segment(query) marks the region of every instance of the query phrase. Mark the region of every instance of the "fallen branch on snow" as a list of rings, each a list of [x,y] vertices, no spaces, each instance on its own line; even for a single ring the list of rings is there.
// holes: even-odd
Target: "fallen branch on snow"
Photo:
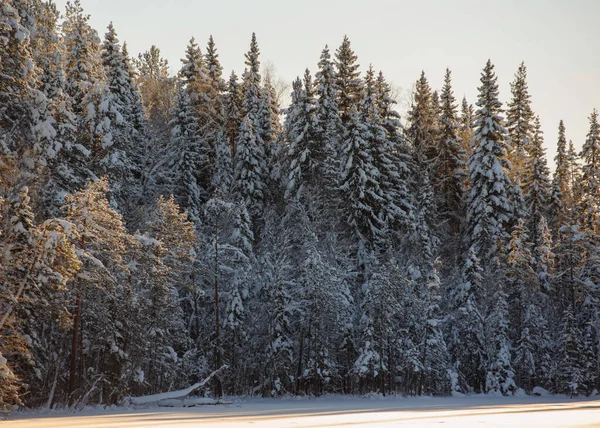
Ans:
[[[136,405],[154,403],[164,400],[183,398],[187,396],[199,388],[200,388],[207,384],[211,379],[214,376],[221,371],[229,367],[227,365],[223,365],[223,366],[211,373],[208,377],[201,381],[185,389],[181,390],[162,393],[138,397],[129,397],[129,402]]]

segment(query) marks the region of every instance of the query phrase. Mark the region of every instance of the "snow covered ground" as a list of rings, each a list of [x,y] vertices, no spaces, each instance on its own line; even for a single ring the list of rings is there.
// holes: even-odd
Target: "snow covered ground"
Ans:
[[[600,399],[570,399],[566,397],[493,397],[485,396],[438,398],[401,398],[369,399],[353,397],[329,396],[315,399],[255,399],[235,401],[228,405],[215,405],[186,408],[162,408],[158,407],[130,408],[89,409],[77,414],[29,412],[15,412],[8,421],[0,422],[0,428],[63,428],[84,427],[88,428],[167,427],[187,427],[208,426],[221,428],[247,426],[271,428],[288,427],[319,427],[360,426],[389,427],[401,425],[424,426],[463,427],[469,426],[588,427],[600,426]]]

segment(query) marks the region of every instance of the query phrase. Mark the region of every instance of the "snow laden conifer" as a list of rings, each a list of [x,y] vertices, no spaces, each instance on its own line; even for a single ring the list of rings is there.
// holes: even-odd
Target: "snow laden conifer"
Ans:
[[[424,393],[447,394],[450,386],[448,375],[448,370],[449,356],[445,341],[442,332],[442,320],[440,304],[441,300],[441,281],[436,268],[435,263],[433,269],[429,274],[425,284],[424,295],[425,299],[424,324],[421,346],[421,370],[418,390],[416,395],[421,395]]]
[[[200,95],[199,90],[204,80],[204,75],[205,71],[204,66],[204,59],[200,49],[193,36],[186,47],[185,58],[181,60],[182,64],[182,67],[179,72],[180,77],[184,83],[194,103],[197,103]]]
[[[75,122],[77,130],[75,134],[76,148],[65,167],[73,169],[65,191],[70,191],[83,186],[88,178],[95,178],[109,172],[115,178],[114,186],[118,189],[127,171],[127,164],[122,140],[119,139],[119,129],[123,124],[124,120],[115,97],[106,83],[106,76],[102,66],[100,54],[101,50],[99,37],[89,24],[89,16],[85,15],[79,1],[67,5],[66,17],[63,27],[66,49],[66,91],[72,100],[72,110],[76,117]]]
[[[462,391],[474,390],[479,391],[485,391],[485,378],[487,359],[485,344],[485,333],[484,292],[483,271],[478,258],[472,247],[467,253],[463,265],[459,284],[451,293],[451,304],[450,333],[448,339],[448,346],[454,368],[458,374],[457,388]]]
[[[243,118],[243,94],[237,76],[233,70],[227,83],[227,88],[224,97],[225,121],[225,131],[232,153],[232,158],[235,159],[236,151],[236,141],[241,123]]]
[[[194,38],[192,38],[186,49],[186,56],[182,61],[182,67],[179,73],[194,109],[194,115],[198,132],[202,137],[199,141],[198,149],[202,154],[201,164],[197,165],[197,174],[196,179],[198,184],[205,192],[210,193],[211,189],[211,177],[213,173],[212,169],[215,161],[215,133],[222,123],[222,107],[219,83],[212,81],[206,68],[204,57]]]
[[[434,126],[435,112],[433,108],[431,89],[424,72],[422,72],[420,78],[416,81],[413,97],[413,102],[407,116],[408,124],[406,131],[406,135],[412,146],[413,161],[417,170],[421,170],[424,168],[429,168],[431,161],[436,154],[435,145],[435,133]]]
[[[309,70],[304,73],[303,86],[295,100],[297,104],[290,107],[293,111],[290,116],[290,120],[286,122],[287,129],[286,133],[288,140],[288,151],[287,155],[289,168],[285,189],[285,199],[293,199],[300,198],[304,192],[308,195],[320,190],[319,183],[323,175],[325,156],[323,144],[319,139],[318,129],[317,106],[312,80]]]
[[[263,125],[262,121],[263,115],[263,102],[261,82],[259,54],[260,53],[255,33],[252,36],[249,50],[245,55],[245,61],[246,69],[243,75],[243,81],[242,86],[244,94],[243,97],[243,115],[249,118],[257,143],[264,146],[263,133]]]
[[[318,64],[319,70],[316,74],[315,81],[317,101],[318,138],[321,142],[324,155],[323,163],[324,183],[325,190],[331,195],[338,182],[340,168],[339,161],[339,156],[341,152],[340,142],[343,131],[338,104],[338,89],[336,81],[336,72],[327,45],[321,53],[320,60]]]
[[[266,182],[268,186],[268,194],[271,201],[275,201],[279,200],[280,190],[280,184],[282,179],[286,148],[281,143],[280,136],[282,129],[280,118],[280,107],[275,88],[272,83],[269,73],[265,78],[262,90],[262,106],[261,117],[263,140],[265,147],[265,160],[266,168],[265,172]]]
[[[507,395],[512,395],[516,392],[517,388],[514,378],[515,374],[511,361],[511,343],[509,337],[509,329],[507,296],[501,284],[496,289],[492,296],[492,309],[486,323],[486,330],[487,344],[486,342],[488,366],[485,383],[487,393]]]
[[[509,164],[506,158],[506,130],[503,125],[503,119],[501,115],[501,104],[498,98],[498,89],[497,80],[492,63],[489,59],[481,75],[481,85],[479,89],[473,146],[473,152],[468,162],[470,179],[472,186],[469,193],[467,207],[467,229],[469,236],[470,244],[484,265],[494,257],[498,249],[502,247],[502,242],[507,236],[506,228],[512,209],[509,197],[511,183],[507,175]]]
[[[179,158],[176,162],[176,174],[173,178],[172,188],[180,205],[188,211],[191,219],[198,221],[200,217],[202,203],[207,197],[207,189],[201,187],[201,180],[200,176],[203,172],[206,157],[203,148],[202,141],[194,108],[188,92],[182,87],[179,92],[176,105],[172,113],[172,119],[170,123],[172,129],[171,133],[172,145]]]
[[[537,236],[539,223],[542,217],[548,216],[548,208],[551,196],[551,186],[545,152],[543,145],[543,137],[539,117],[536,117],[534,121],[533,137],[527,148],[528,154],[525,162],[522,186],[529,216],[528,225],[535,251],[539,237]]]
[[[507,104],[506,121],[506,125],[508,132],[507,147],[509,159],[512,165],[512,172],[520,172],[523,178],[526,168],[524,164],[527,158],[528,149],[534,133],[534,116],[531,107],[531,102],[526,79],[527,73],[525,64],[521,63],[515,75],[515,79],[511,84],[511,90],[512,96],[511,101]]]
[[[52,154],[56,148],[54,140],[56,135],[46,96],[39,89],[39,69],[36,67],[30,44],[30,32],[25,21],[28,16],[20,17],[20,2],[3,2],[0,11],[0,55],[3,59],[0,77],[0,140],[5,152],[19,161],[21,174],[25,180],[32,180],[32,174],[38,173],[40,168],[46,165],[46,157]]]
[[[227,197],[232,192],[233,178],[233,172],[234,174],[231,149],[225,133],[221,131],[216,135],[216,156],[214,170],[212,180],[212,186],[216,195],[220,195],[222,197]]]
[[[583,228],[591,233],[597,234],[600,230],[600,210],[599,206],[600,196],[600,126],[598,122],[598,114],[595,109],[589,117],[590,127],[586,139],[581,152],[582,165],[581,169],[582,173],[580,182],[581,202],[579,203],[580,217]]]
[[[555,169],[552,182],[552,189],[550,210],[552,222],[554,229],[558,228],[564,220],[565,212],[568,208],[572,199],[572,193],[571,184],[569,176],[569,160],[567,156],[567,143],[565,133],[564,121],[560,120],[558,130],[558,139],[556,149],[556,155],[554,159],[555,163]]]
[[[220,63],[219,56],[217,52],[216,44],[212,35],[210,35],[207,44],[206,52],[205,57],[205,65],[209,78],[220,91],[225,91],[226,86],[225,82],[222,78],[223,68]]]
[[[379,183],[380,173],[376,167],[373,153],[375,141],[365,120],[365,116],[353,108],[345,131],[342,152],[342,171],[340,183],[340,190],[345,195],[344,208],[344,214],[350,233],[356,237],[360,245],[379,243],[383,238],[383,231],[385,227],[385,221],[382,210],[386,200]]]
[[[461,220],[464,216],[464,195],[465,191],[464,184],[466,172],[466,154],[463,149],[458,134],[458,123],[455,100],[451,84],[451,71],[447,69],[440,99],[441,103],[441,113],[439,119],[439,132],[437,148],[438,152],[432,166],[432,185],[439,195],[441,200],[437,210],[443,218],[448,221],[451,232],[455,234],[460,230]]]
[[[71,287],[73,298],[72,312],[74,316],[73,321],[68,390],[72,393],[95,372],[102,372],[109,376],[115,376],[114,369],[124,364],[125,356],[123,339],[125,334],[122,322],[126,315],[123,309],[123,283],[116,279],[127,270],[123,264],[123,258],[128,244],[132,242],[131,237],[126,233],[121,215],[111,208],[107,197],[108,187],[108,179],[91,181],[82,189],[67,196],[65,205],[66,219],[74,225],[80,237],[75,243],[78,254],[82,262],[81,273],[73,280]],[[89,358],[100,363],[93,371],[78,372],[79,363]],[[82,349],[79,344],[88,342],[92,345]],[[95,306],[86,305],[87,301],[95,301]]]
[[[381,203],[381,214],[383,218],[385,227],[394,226],[407,226],[410,209],[407,199],[408,194],[406,184],[401,175],[400,169],[402,165],[396,152],[398,142],[391,139],[397,136],[394,132],[390,133],[391,123],[385,122],[382,116],[381,96],[373,67],[370,65],[364,80],[364,95],[361,101],[360,106],[368,131],[369,147],[372,153],[374,166],[379,172],[377,179],[381,194],[384,199]],[[385,90],[385,85],[380,89]],[[389,112],[383,111],[388,114],[389,121]]]
[[[470,156],[471,152],[471,142],[473,133],[474,125],[474,109],[472,105],[468,103],[466,97],[463,97],[461,104],[461,111],[459,119],[459,127],[458,132],[463,150],[464,150],[467,160]]]
[[[345,125],[349,121],[351,116],[353,107],[358,108],[358,104],[362,98],[362,83],[360,77],[359,66],[356,62],[358,58],[352,49],[350,41],[348,37],[344,36],[342,43],[335,52],[335,62],[337,74],[336,81],[338,100],[338,106],[342,121]]]
[[[246,205],[251,215],[256,216],[261,212],[263,206],[265,186],[263,178],[264,176],[264,147],[255,134],[252,124],[251,115],[247,114],[244,118],[241,124],[236,142],[236,154],[234,172],[234,188],[236,193]]]
[[[381,148],[389,159],[391,164],[387,164],[394,169],[386,171],[388,183],[392,186],[391,203],[388,220],[390,229],[398,230],[403,228],[407,229],[412,220],[414,208],[411,202],[409,176],[410,178],[410,153],[409,144],[403,134],[399,114],[394,107],[396,103],[391,96],[391,88],[385,79],[382,72],[379,72],[375,84],[375,100],[382,127],[385,129],[387,142],[386,146]]]
[[[585,374],[582,356],[584,352],[584,342],[582,333],[578,326],[573,310],[573,308],[570,304],[565,311],[563,317],[562,328],[560,333],[559,350],[558,392],[567,394],[571,397],[579,395],[583,392],[585,380]]]

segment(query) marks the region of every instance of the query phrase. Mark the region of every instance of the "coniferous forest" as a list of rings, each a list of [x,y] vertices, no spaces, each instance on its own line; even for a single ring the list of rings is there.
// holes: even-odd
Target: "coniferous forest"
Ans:
[[[68,4],[63,17],[51,0],[3,0],[0,5],[0,347],[0,410],[9,411],[16,404],[33,407],[120,403],[124,398],[182,389],[220,369],[203,393],[214,395],[320,395],[324,393],[430,395],[466,393],[512,394],[544,389],[556,394],[587,395],[600,388],[600,130],[597,111],[590,112],[587,140],[571,142],[564,122],[556,123],[556,135],[542,135],[540,119],[532,109],[525,63],[514,72],[510,93],[500,94],[492,60],[483,65],[476,100],[456,99],[449,69],[442,88],[432,88],[423,72],[416,81],[408,114],[401,118],[386,74],[360,64],[347,36],[337,48],[323,47],[316,71],[302,70],[292,85],[290,105],[279,105],[280,97],[270,75],[261,70],[259,42],[252,33],[243,70],[226,74],[219,61],[218,42],[211,37],[204,48],[192,37],[177,75],[171,75],[158,47],[132,57],[111,23],[102,35],[92,28],[79,0]],[[546,158],[544,139],[558,142],[553,174]]]

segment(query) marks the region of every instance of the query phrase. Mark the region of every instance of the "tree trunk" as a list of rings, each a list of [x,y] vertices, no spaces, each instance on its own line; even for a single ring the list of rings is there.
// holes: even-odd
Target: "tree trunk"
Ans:
[[[215,255],[214,281],[215,303],[215,369],[221,368],[222,363],[220,337],[220,326],[219,303],[219,270],[218,247],[218,229],[219,215],[217,211],[215,218],[215,241],[214,245]],[[219,399],[222,395],[222,384],[220,379],[217,375],[215,378],[215,396]]]
[[[79,280],[77,283],[76,308],[73,324],[73,330],[71,350],[70,372],[69,377],[69,382],[68,395],[71,396],[75,389],[76,385],[77,366],[78,354],[79,332],[81,313],[81,288]]]

